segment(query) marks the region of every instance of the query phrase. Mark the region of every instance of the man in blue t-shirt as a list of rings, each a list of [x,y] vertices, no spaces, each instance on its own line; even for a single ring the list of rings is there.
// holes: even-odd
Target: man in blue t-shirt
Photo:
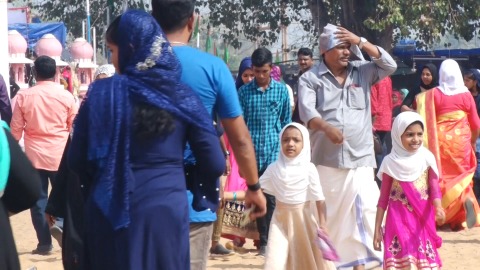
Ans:
[[[248,129],[243,118],[234,82],[232,77],[226,65],[219,58],[192,48],[187,45],[192,35],[195,21],[194,9],[195,5],[195,0],[152,0],[152,14],[158,21],[165,33],[182,65],[182,81],[188,85],[197,93],[207,109],[212,115],[212,120],[214,115],[218,116],[231,144],[242,175],[246,180],[248,187],[246,194],[245,201],[248,207],[255,205],[255,210],[249,218],[253,219],[265,215],[266,211],[266,201],[259,184],[254,149]],[[190,214],[190,246],[191,270],[205,269],[210,245],[204,241],[210,241],[216,214],[210,211],[196,212],[191,209]],[[192,200],[192,194],[188,193],[189,199]]]

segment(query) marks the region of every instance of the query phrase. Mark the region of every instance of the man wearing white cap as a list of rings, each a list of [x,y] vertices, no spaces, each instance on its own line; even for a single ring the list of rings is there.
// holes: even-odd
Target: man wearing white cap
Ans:
[[[373,144],[370,98],[371,85],[395,72],[397,66],[392,57],[383,49],[370,43],[364,38],[359,37],[344,28],[328,24],[320,37],[320,52],[324,60],[300,77],[298,94],[300,117],[310,130],[312,149],[312,161],[317,167],[325,195],[327,208],[327,226],[330,236],[336,247],[340,257],[337,267],[341,269],[352,268],[356,270],[365,269],[365,265],[372,266],[382,262],[382,255],[373,250],[374,223],[379,191],[375,183],[373,169],[376,165]],[[361,50],[370,56],[372,61],[364,61]]]

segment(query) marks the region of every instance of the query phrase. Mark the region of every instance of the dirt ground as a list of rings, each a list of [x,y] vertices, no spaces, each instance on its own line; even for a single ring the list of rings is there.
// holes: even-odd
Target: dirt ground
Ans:
[[[444,265],[443,270],[475,270],[480,269],[480,228],[476,228],[471,230],[458,232],[439,232],[443,239],[443,245],[440,250],[440,254]],[[26,270],[35,267],[39,270],[58,270],[62,269],[61,258],[61,251],[55,240],[54,242],[54,249],[50,256],[31,255],[31,250],[35,249],[37,242],[34,230],[31,221],[29,211],[25,211],[15,216],[11,217],[11,222],[22,267],[22,270]],[[212,270],[227,269],[232,270],[255,269],[263,269],[263,258],[257,256],[251,241],[248,240],[244,250],[237,250],[236,254],[226,257],[211,257],[208,263],[208,269]],[[227,240],[221,240],[225,245]]]

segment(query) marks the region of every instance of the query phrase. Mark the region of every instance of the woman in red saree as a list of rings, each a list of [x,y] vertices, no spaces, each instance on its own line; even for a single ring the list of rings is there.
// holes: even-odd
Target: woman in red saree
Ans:
[[[424,138],[425,144],[434,155],[436,159],[440,173],[440,181],[439,185],[442,193],[442,205],[446,211],[446,222],[454,231],[472,227],[480,224],[480,209],[473,192],[473,176],[477,164],[475,156],[476,139],[479,135],[480,123],[475,104],[472,96],[464,85],[461,71],[456,61],[449,59],[441,63],[438,87],[420,94],[416,96],[417,110],[424,118],[426,123]]]

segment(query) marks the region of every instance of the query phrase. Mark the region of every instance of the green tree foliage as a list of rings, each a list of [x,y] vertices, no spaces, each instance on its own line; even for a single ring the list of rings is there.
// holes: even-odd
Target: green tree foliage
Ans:
[[[317,33],[328,23],[341,25],[352,31],[385,48],[391,48],[395,29],[399,29],[399,34],[394,37],[399,38],[414,36],[417,41],[417,47],[426,48],[448,32],[454,34],[456,38],[462,37],[468,41],[474,37],[475,26],[472,21],[480,18],[479,0],[197,0],[198,5],[208,7],[210,11],[210,22],[215,26],[223,26],[227,29],[222,36],[235,48],[241,47],[237,37],[241,34],[253,41],[258,41],[263,45],[267,45],[277,42],[282,25],[287,26],[293,22],[300,22],[303,26],[304,30],[311,33]]]
[[[74,37],[80,37],[82,34],[82,21],[87,19],[86,8],[86,0],[45,0],[43,1],[39,1],[31,2],[31,8],[45,21],[61,21],[65,23],[68,32]],[[90,5],[91,27],[95,27],[97,30],[98,40],[100,41],[103,32],[107,25],[107,14],[110,10],[110,20],[112,20],[121,13],[126,4],[130,8],[135,8],[148,9],[151,1],[141,0],[118,1],[108,0],[90,0]]]

